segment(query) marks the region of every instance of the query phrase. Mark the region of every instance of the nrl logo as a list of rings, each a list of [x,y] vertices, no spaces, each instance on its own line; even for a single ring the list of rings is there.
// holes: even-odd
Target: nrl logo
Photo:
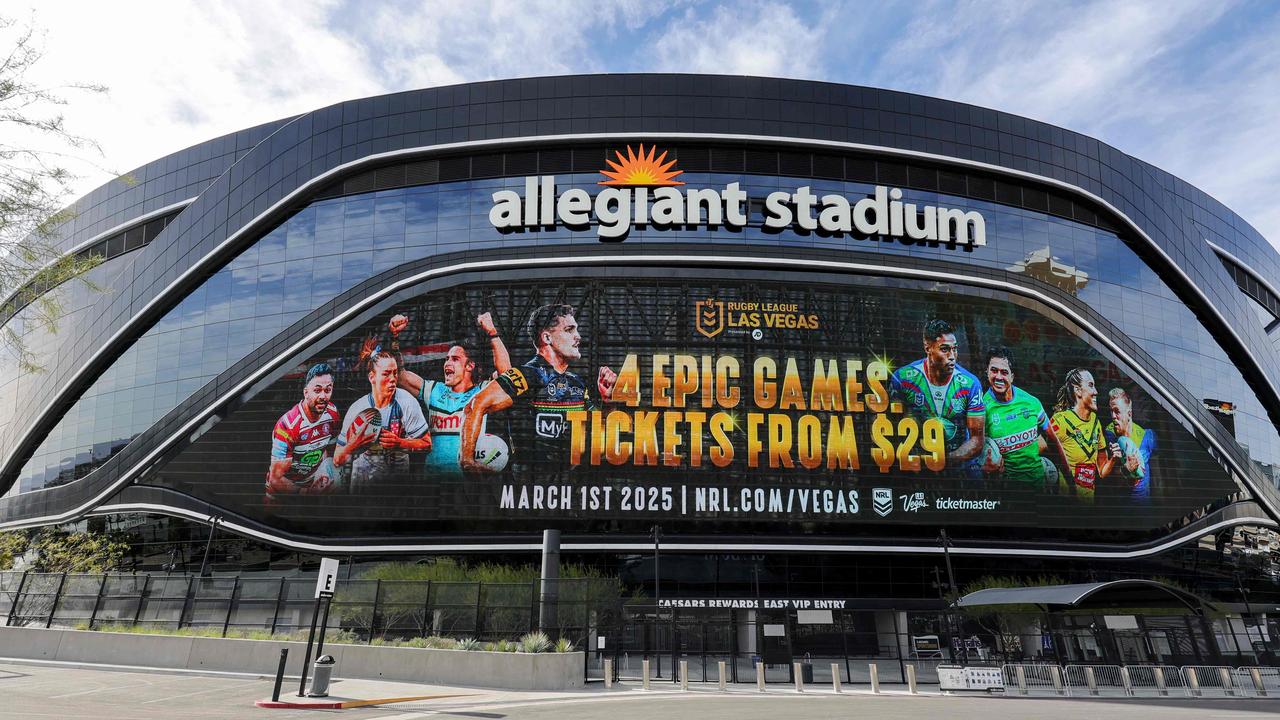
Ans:
[[[893,492],[891,488],[874,488],[872,492],[873,506],[873,510],[882,517],[886,516],[893,511]]]
[[[709,299],[695,301],[695,327],[699,333],[708,338],[713,338],[723,332],[726,326],[724,302]]]

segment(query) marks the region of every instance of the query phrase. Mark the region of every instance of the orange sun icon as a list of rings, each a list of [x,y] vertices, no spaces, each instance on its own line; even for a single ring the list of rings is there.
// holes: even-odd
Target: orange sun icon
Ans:
[[[673,179],[683,171],[670,169],[675,165],[675,160],[666,161],[667,154],[664,150],[660,156],[652,145],[647,154],[642,143],[638,154],[628,145],[626,149],[626,157],[619,151],[615,151],[617,161],[605,159],[612,171],[603,169],[600,173],[611,179],[597,183],[606,186],[678,186],[686,183]]]

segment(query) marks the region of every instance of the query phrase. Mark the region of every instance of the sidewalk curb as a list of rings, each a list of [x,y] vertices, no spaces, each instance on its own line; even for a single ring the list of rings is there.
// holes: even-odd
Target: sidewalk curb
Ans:
[[[471,697],[473,694],[438,694],[434,695],[408,696],[362,700],[355,699],[338,701],[302,702],[276,701],[267,699],[255,701],[255,706],[268,709],[339,710],[399,703],[448,698]]]
[[[298,703],[281,701],[261,700],[257,700],[254,705],[260,708],[275,709],[303,709],[326,710],[344,709],[342,702],[315,703]]]

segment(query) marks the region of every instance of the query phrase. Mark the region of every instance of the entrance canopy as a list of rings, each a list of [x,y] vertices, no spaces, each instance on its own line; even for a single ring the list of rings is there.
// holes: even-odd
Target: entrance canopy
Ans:
[[[983,589],[966,595],[957,601],[957,607],[972,607],[998,605],[1035,605],[1044,610],[1084,609],[1184,607],[1199,613],[1206,603],[1195,595],[1175,587],[1151,580],[1128,579],[1108,582],[1029,587]]]

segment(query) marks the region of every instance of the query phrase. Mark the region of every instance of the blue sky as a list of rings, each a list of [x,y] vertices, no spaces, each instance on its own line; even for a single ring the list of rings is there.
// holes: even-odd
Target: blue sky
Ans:
[[[38,77],[54,83],[95,82],[112,88],[108,96],[76,99],[65,109],[69,126],[103,144],[102,167],[122,171],[184,146],[245,126],[347,99],[393,91],[491,78],[589,72],[705,72],[796,77],[898,89],[998,108],[1084,132],[1175,173],[1219,198],[1280,246],[1280,69],[1280,2],[1000,2],[857,2],[841,3],[697,0],[396,2],[252,2],[235,0],[111,4],[49,0],[25,13],[19,5],[5,11],[43,27],[46,55]],[[89,190],[110,176],[90,166],[76,189]]]

